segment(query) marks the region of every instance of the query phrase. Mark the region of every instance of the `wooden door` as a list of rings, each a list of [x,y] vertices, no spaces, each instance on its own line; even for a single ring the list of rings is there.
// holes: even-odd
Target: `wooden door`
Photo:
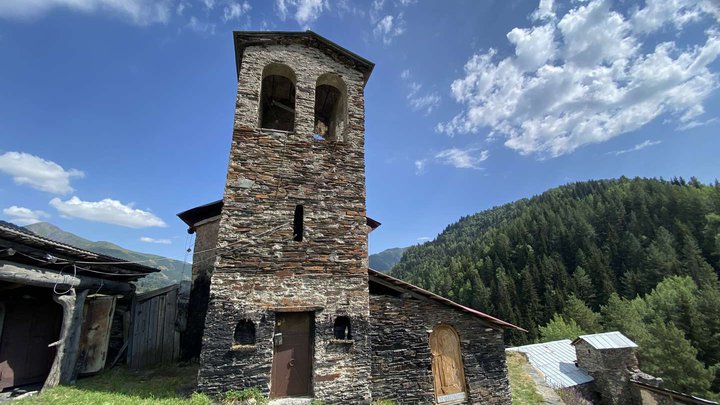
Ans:
[[[43,382],[47,376],[53,361],[56,349],[47,345],[58,340],[62,318],[62,308],[50,298],[51,290],[47,289],[24,288],[14,291],[18,293],[8,296],[4,301],[5,312],[2,333],[0,340],[0,389],[35,383]]]
[[[464,369],[460,348],[460,342],[457,333],[454,328],[448,325],[437,325],[430,335],[430,345],[432,357],[432,368],[434,383],[436,402],[445,404],[464,401],[466,399]]]
[[[80,375],[88,375],[100,372],[104,368],[106,360],[111,331],[112,321],[114,315],[116,300],[116,296],[104,296],[94,295],[87,298],[85,303],[83,320],[79,345],[79,351],[83,354],[80,370]]]
[[[307,312],[300,312],[296,313],[277,313],[274,341],[274,351],[271,376],[271,398],[275,398],[311,395],[312,357],[312,329],[313,313]]]

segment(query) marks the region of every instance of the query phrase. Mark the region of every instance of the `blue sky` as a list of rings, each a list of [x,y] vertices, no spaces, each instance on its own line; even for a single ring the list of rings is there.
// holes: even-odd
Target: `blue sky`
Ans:
[[[377,64],[366,88],[366,157],[368,214],[384,224],[370,236],[370,252],[428,241],[461,216],[526,197],[569,182],[624,176],[662,177],[695,176],[707,183],[718,178],[720,90],[720,4],[715,0],[579,1],[441,1],[406,0],[362,1],[288,0],[265,1],[207,0],[5,0],[0,3],[0,218],[24,224],[43,219],[89,239],[111,241],[131,249],[183,259],[188,236],[176,213],[221,197],[229,151],[236,82],[232,30],[313,30]]]

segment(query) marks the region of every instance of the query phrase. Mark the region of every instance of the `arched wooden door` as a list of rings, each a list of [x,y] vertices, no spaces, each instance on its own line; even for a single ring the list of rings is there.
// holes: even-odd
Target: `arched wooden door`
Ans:
[[[435,392],[435,395],[437,403],[450,403],[462,401],[466,399],[464,368],[460,348],[460,343],[458,335],[454,328],[449,325],[442,324],[436,326],[431,333],[429,338],[432,357],[432,368]]]

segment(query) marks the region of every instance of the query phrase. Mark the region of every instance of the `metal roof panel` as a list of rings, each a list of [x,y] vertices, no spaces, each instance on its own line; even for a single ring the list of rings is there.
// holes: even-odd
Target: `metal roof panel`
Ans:
[[[580,336],[572,342],[573,345],[582,340],[599,350],[606,349],[629,348],[635,348],[639,346],[633,342],[633,341],[618,331],[609,332],[589,335],[584,335]]]
[[[570,340],[560,340],[551,342],[535,344],[511,348],[506,351],[520,352],[526,354],[527,358],[531,365],[540,371],[545,377],[546,382],[552,387],[557,389],[570,387],[586,383],[593,381],[593,378],[582,369],[575,366],[576,358],[576,354],[575,349]]]

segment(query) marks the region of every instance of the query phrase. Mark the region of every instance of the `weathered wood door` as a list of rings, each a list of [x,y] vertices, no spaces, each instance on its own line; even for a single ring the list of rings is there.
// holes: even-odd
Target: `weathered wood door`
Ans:
[[[116,296],[94,295],[86,298],[84,310],[84,317],[81,329],[81,334],[79,346],[81,360],[80,375],[88,375],[100,372],[104,368],[106,360],[111,331],[112,320],[114,315],[116,300]]]
[[[52,301],[49,290],[30,288],[16,289],[16,293],[4,300],[5,313],[0,340],[0,389],[45,381],[55,356],[55,348],[47,345],[58,340],[62,318],[62,312],[61,307]]]
[[[307,312],[300,312],[296,313],[277,313],[274,341],[274,351],[271,376],[271,397],[276,398],[298,396],[309,396],[311,392],[312,360],[312,329],[313,313]]]
[[[463,401],[466,397],[465,386],[464,367],[461,354],[459,338],[454,328],[448,325],[437,325],[430,335],[430,345],[432,357],[432,368],[434,383],[435,395],[437,403],[450,403]]]

